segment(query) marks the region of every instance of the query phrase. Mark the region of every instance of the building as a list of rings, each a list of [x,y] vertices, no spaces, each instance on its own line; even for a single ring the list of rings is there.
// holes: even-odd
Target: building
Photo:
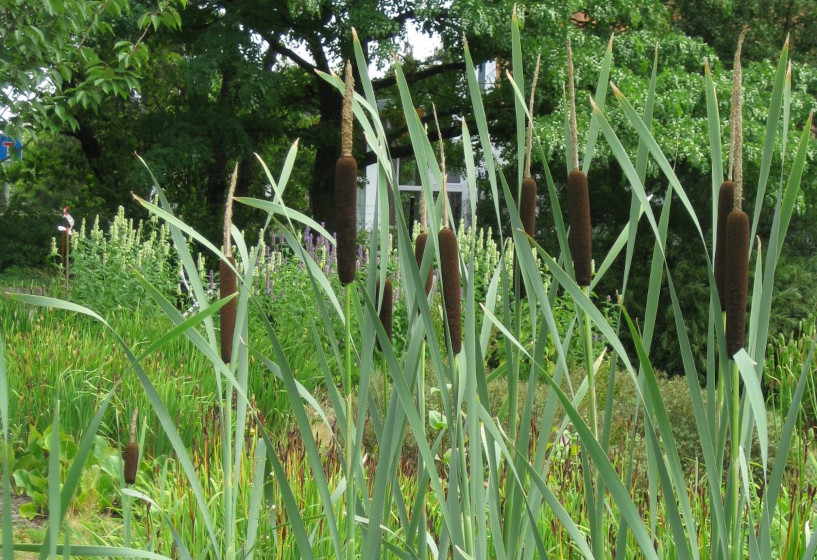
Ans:
[[[393,159],[393,165],[396,179],[400,193],[400,203],[409,226],[420,218],[420,195],[422,188],[417,165],[413,157]],[[368,229],[372,228],[376,206],[376,196],[378,183],[378,173],[377,164],[371,164],[366,169],[366,182],[358,198],[358,227]],[[454,173],[447,173],[446,189],[452,214],[457,222],[461,219],[466,221],[467,226],[470,219],[470,198],[466,178]],[[432,186],[435,195],[441,191],[439,187],[429,171],[429,182]],[[393,206],[394,201],[390,201],[393,216]]]
[[[414,157],[405,157],[392,159],[393,170],[400,192],[401,204],[410,229],[414,220],[419,220],[420,206],[421,178]],[[471,205],[477,201],[471,201],[466,177],[448,172],[446,179],[446,189],[452,214],[457,224],[463,219],[466,226],[470,225]],[[376,196],[378,183],[378,171],[377,164],[371,164],[366,169],[366,182],[358,196],[358,228],[372,229],[376,205]],[[483,88],[497,87],[497,63],[492,61],[481,65],[477,69],[477,79]],[[440,189],[429,170],[428,180],[436,196]],[[393,201],[389,201],[393,219]]]

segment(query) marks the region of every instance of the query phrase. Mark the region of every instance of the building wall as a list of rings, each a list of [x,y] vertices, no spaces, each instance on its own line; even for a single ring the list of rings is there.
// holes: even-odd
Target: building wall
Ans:
[[[358,228],[372,229],[377,203],[378,181],[378,171],[377,164],[371,164],[366,169],[366,182],[358,196]],[[457,225],[463,219],[468,226],[470,219],[470,206],[471,202],[467,183],[464,177],[448,173],[448,180],[446,187],[449,197],[459,201],[459,209],[452,205],[452,211]],[[415,219],[419,219],[420,212],[419,207],[419,195],[422,189],[421,184],[404,184],[400,182],[399,171],[399,160],[395,160],[395,172],[399,185],[399,191],[409,196],[415,195],[415,205],[414,215]],[[432,186],[434,192],[438,193],[439,189],[429,171],[427,180]],[[410,182],[422,183],[418,179]],[[410,216],[406,215],[407,221]]]

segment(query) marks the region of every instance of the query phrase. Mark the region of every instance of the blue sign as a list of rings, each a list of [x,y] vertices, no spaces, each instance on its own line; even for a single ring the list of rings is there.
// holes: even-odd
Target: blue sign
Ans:
[[[21,142],[6,136],[0,136],[0,164],[9,161],[13,158],[22,157],[22,146]]]

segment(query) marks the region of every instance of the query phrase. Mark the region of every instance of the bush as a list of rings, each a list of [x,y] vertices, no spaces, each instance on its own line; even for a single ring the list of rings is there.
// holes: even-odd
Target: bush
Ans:
[[[49,240],[54,234],[59,223],[59,213],[55,210],[25,202],[13,196],[8,204],[0,207],[0,237],[3,241],[0,245],[0,272],[12,267],[31,267],[42,268],[48,262],[49,252]]]
[[[133,220],[125,217],[124,210],[121,206],[106,234],[100,227],[99,215],[95,218],[92,228],[88,231],[84,220],[71,238],[71,251],[69,264],[71,300],[100,311],[124,308],[133,309],[150,300],[143,287],[135,277],[134,269],[167,298],[184,305],[179,263],[172,245],[168,227],[160,224],[155,216],[144,222],[140,220],[135,226]],[[51,253],[57,262],[61,261],[56,239],[52,239]],[[200,258],[200,274],[204,274],[203,262]]]
[[[781,333],[771,341],[766,361],[767,370],[771,372],[768,382],[769,396],[772,406],[779,410],[781,418],[787,414],[800,376],[814,339],[817,335],[817,317],[813,312],[805,319],[800,321],[788,336]],[[812,358],[810,371],[806,378],[806,385],[800,406],[798,424],[803,431],[809,428],[817,428],[817,381],[817,362]]]

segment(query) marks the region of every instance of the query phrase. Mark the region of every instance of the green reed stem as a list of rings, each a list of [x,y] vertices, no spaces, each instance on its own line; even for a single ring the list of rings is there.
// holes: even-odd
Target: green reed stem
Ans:
[[[733,527],[733,540],[731,548],[731,559],[736,560],[740,559],[741,541],[741,528],[739,507],[740,485],[739,451],[740,443],[740,433],[739,410],[740,406],[739,371],[737,363],[732,360],[732,398],[731,431],[732,437],[731,448],[732,490],[730,498],[733,517],[732,521]]]
[[[388,411],[389,403],[389,393],[387,389],[388,388],[387,361],[384,353],[381,353],[382,361],[381,367],[382,381],[382,389],[383,417],[384,422]]]
[[[508,403],[509,437],[516,445],[518,436],[518,395],[520,358],[521,354],[517,348],[513,347],[511,351],[512,359],[508,369]],[[510,526],[514,525],[521,516],[521,509],[517,506],[520,499],[517,489],[510,476],[508,476],[507,499],[507,511],[511,512],[506,522]],[[513,283],[516,292],[514,317],[514,335],[516,340],[520,340],[521,330],[521,299],[519,295],[522,282],[520,267],[515,264]],[[517,536],[513,531],[507,531],[503,534],[505,550],[510,556],[514,555]]]
[[[353,469],[354,465],[354,439],[352,435],[353,429],[352,390],[352,363],[351,340],[351,308],[352,284],[347,284],[344,289],[345,293],[345,387],[347,392],[346,399],[346,473],[347,477],[346,484],[346,525],[347,541],[346,556],[347,560],[354,560],[355,538],[355,498]]]
[[[720,369],[718,377],[716,410],[720,412],[723,411],[724,397],[724,390],[725,378],[726,372],[722,371],[722,367]],[[726,313],[724,310],[722,313],[722,322],[724,333],[726,328]],[[722,360],[720,363],[723,364]]]
[[[425,366],[426,344],[425,339],[421,344],[420,351],[418,383],[417,391],[418,409],[420,419],[424,421],[426,417],[425,402]],[[423,466],[422,458],[418,454],[418,465],[421,470]]]
[[[424,339],[420,346],[419,371],[417,386],[417,390],[418,410],[420,419],[424,422],[426,421],[425,396],[425,369],[426,341]],[[427,559],[427,544],[420,537],[423,533],[422,529],[418,531],[417,549],[421,560]],[[422,456],[418,453],[417,462],[418,460],[418,473],[420,473],[424,467]],[[424,502],[420,514],[425,519],[426,515],[425,504]],[[425,437],[425,434],[417,434],[416,437]],[[417,492],[423,492],[422,488],[418,488]],[[422,519],[419,523],[425,523]]]
[[[592,337],[591,322],[589,314],[582,312],[584,319],[584,340],[585,360],[587,369],[590,404],[591,426],[594,435],[597,440],[599,435],[598,431],[597,404],[595,385],[595,375],[593,365],[593,358]],[[582,288],[584,293],[589,299],[590,295],[590,289],[588,285]]]
[[[508,387],[509,399],[509,433],[511,441],[516,441],[518,428],[518,395],[519,373],[519,361],[520,353],[515,347],[513,351],[515,358],[509,369]],[[515,329],[514,334],[517,340],[520,340],[521,326],[521,298],[517,297],[515,304]],[[517,287],[521,281],[521,276],[517,270],[518,278]]]
[[[603,491],[599,479],[589,473],[585,476],[586,492],[586,499],[589,514],[591,537],[591,546],[595,556],[599,558],[603,557],[603,525],[604,515],[602,495]],[[583,337],[586,368],[587,368],[591,430],[597,442],[599,437],[596,395],[591,322],[589,314],[581,311],[584,321]],[[582,290],[586,297],[590,297],[590,286],[583,286]],[[585,465],[589,470],[590,466],[589,460]]]

